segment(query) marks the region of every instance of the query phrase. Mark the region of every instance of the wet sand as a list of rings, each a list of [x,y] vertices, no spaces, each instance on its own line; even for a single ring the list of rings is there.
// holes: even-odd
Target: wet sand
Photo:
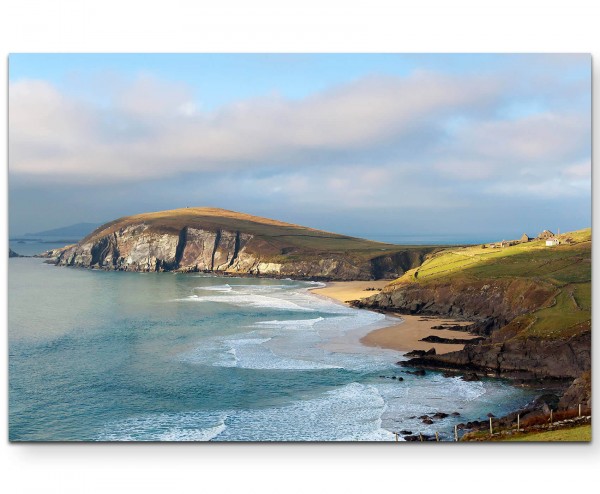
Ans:
[[[447,338],[471,339],[477,337],[461,331],[431,329],[431,327],[444,324],[457,325],[468,325],[469,323],[446,318],[440,318],[428,316],[406,315],[398,316],[394,314],[389,314],[398,319],[398,324],[372,331],[361,339],[361,343],[367,346],[397,350],[403,352],[414,350],[428,350],[434,347],[438,355],[464,349],[464,344],[453,344],[424,342],[418,340],[431,335]],[[346,303],[353,300],[357,300],[377,294],[381,288],[387,285],[389,281],[383,280],[370,281],[329,282],[326,287],[313,289],[313,293]],[[367,290],[367,288],[374,288],[377,290]]]
[[[376,281],[357,281],[327,282],[326,287],[311,289],[313,293],[331,298],[338,301],[346,303],[353,300],[357,300],[378,294],[381,289],[388,284],[392,280],[378,280]],[[369,288],[375,288],[375,290],[366,290]]]
[[[449,319],[428,317],[425,321],[422,316],[408,315],[401,315],[402,322],[396,325],[375,330],[365,336],[360,340],[363,345],[392,349],[404,352],[415,350],[428,350],[434,347],[438,355],[464,349],[464,344],[454,344],[423,342],[418,340],[431,335],[447,338],[471,339],[477,337],[461,331],[431,329],[431,327],[443,324],[462,325],[470,324]]]

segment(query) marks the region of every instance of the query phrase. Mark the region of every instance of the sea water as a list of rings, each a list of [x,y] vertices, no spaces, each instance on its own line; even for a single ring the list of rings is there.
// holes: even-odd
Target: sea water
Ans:
[[[106,272],[53,266],[33,257],[9,259],[8,310],[9,346],[9,438],[14,441],[393,441],[393,432],[405,429],[422,434],[439,433],[442,439],[451,439],[456,422],[485,418],[490,412],[498,416],[531,401],[531,393],[499,380],[468,382],[429,371],[425,376],[410,375],[395,363],[403,358],[401,352],[365,347],[358,340],[369,331],[392,323],[385,315],[363,310],[353,309],[310,293],[319,283],[288,280],[224,277],[196,274]],[[425,426],[417,416],[438,412],[460,412],[460,416],[435,421]],[[403,381],[389,379],[393,376],[403,376]]]

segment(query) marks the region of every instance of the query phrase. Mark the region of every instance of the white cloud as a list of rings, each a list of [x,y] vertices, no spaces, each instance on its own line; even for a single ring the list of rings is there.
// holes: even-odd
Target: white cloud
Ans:
[[[103,181],[167,176],[175,173],[266,166],[308,165],[325,157],[334,161],[352,151],[365,151],[405,139],[416,132],[428,132],[437,125],[437,120],[454,112],[473,113],[491,103],[501,90],[500,85],[489,80],[460,78],[428,73],[417,73],[407,78],[367,78],[317,94],[301,101],[290,101],[277,96],[237,102],[212,113],[200,112],[191,99],[191,90],[179,85],[173,86],[145,77],[118,91],[108,108],[72,99],[47,83],[38,81],[19,81],[10,85],[10,164],[12,173],[59,177],[73,181],[93,177]]]
[[[368,77],[295,101],[275,95],[236,102],[209,113],[198,108],[191,88],[178,84],[170,84],[144,75],[129,85],[110,88],[109,104],[74,98],[43,81],[19,81],[10,85],[10,175],[31,181],[97,185],[131,181],[141,182],[194,174],[214,190],[228,190],[234,183],[237,196],[260,202],[262,196],[307,208],[310,204],[346,209],[413,208],[429,211],[472,207],[484,193],[499,196],[572,197],[590,192],[590,122],[587,115],[553,109],[520,118],[500,118],[498,111],[512,90],[509,77],[450,76],[436,73],[418,72],[406,77]]]

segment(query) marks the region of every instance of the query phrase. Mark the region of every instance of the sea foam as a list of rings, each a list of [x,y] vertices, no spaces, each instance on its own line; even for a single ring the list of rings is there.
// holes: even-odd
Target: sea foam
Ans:
[[[307,307],[303,307],[291,301],[280,298],[272,297],[256,294],[239,294],[229,295],[229,291],[228,294],[217,296],[204,296],[192,295],[185,298],[174,299],[175,301],[194,302],[207,303],[205,302],[222,303],[243,307],[265,308],[267,309],[291,311],[313,312],[315,309]]]

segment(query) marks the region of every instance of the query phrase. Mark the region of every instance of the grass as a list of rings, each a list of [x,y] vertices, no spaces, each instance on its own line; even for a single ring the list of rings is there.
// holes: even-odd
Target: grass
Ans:
[[[402,246],[377,242],[338,234],[232,211],[214,208],[184,208],[173,210],[141,214],[117,219],[100,227],[83,240],[83,242],[91,241],[114,232],[129,225],[146,224],[155,231],[178,234],[185,226],[212,231],[223,229],[251,234],[262,240],[266,251],[272,253],[272,261],[296,259],[306,259],[308,255],[317,258],[323,253],[349,255],[359,260],[367,260],[386,254],[401,252],[425,253],[439,250],[439,247],[427,246]],[[283,257],[278,253],[287,251]]]
[[[534,241],[503,248],[492,248],[480,246],[473,246],[447,249],[434,255],[415,270],[398,279],[397,283],[417,281],[424,284],[440,280],[446,281],[455,278],[487,279],[494,278],[521,277],[527,278],[538,277],[550,280],[557,285],[590,280],[591,264],[591,228],[559,236],[563,241],[570,240],[572,244],[547,247],[544,240]]]
[[[569,337],[589,329],[591,325],[591,228],[560,235],[561,245],[548,247],[543,239],[502,248],[490,248],[482,245],[447,249],[432,255],[418,268],[408,271],[392,284],[399,286],[410,284],[431,285],[450,284],[459,289],[472,282],[499,283],[512,283],[512,296],[527,300],[534,308],[528,313],[515,319],[510,325],[515,337],[529,337],[549,339]]]
[[[534,322],[524,331],[520,333],[519,337],[535,337],[547,339],[552,339],[556,337],[562,337],[575,335],[582,329],[582,325],[591,320],[591,312],[589,306],[585,309],[580,308],[573,295],[575,288],[572,286],[567,286],[562,289],[556,297],[553,305],[549,307],[540,309],[534,313]],[[588,301],[591,296],[591,281],[585,284],[577,287],[582,297],[584,296],[583,292],[590,293],[587,295]]]
[[[591,425],[583,425],[583,426],[540,432],[535,432],[510,436],[503,439],[503,441],[516,442],[591,442]]]

